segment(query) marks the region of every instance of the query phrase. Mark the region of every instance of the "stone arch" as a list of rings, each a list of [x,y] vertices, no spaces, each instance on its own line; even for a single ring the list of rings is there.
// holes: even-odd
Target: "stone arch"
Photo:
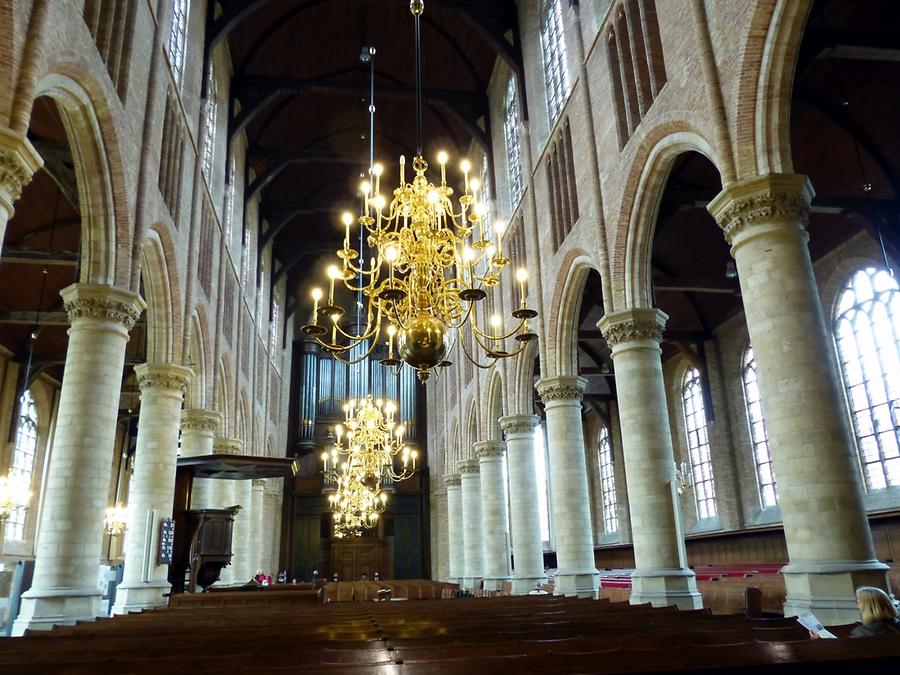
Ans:
[[[219,363],[215,386],[214,408],[222,415],[222,435],[227,436],[234,434],[234,420],[230,409],[228,392],[229,390],[229,382],[227,365],[222,358]]]
[[[206,408],[207,402],[209,364],[208,359],[208,331],[205,313],[202,307],[198,307],[192,315],[190,321],[190,331],[188,347],[187,362],[195,373],[187,394],[186,408]]]
[[[619,212],[618,222],[624,224],[625,242],[615,247],[619,259],[612,264],[613,269],[624,269],[624,287],[614,289],[613,299],[617,306],[606,310],[642,307],[652,307],[653,297],[650,271],[653,241],[660,202],[671,170],[677,157],[686,152],[694,151],[704,156],[719,170],[719,164],[712,144],[690,123],[684,123],[658,128],[646,138],[630,170],[629,184],[636,185],[632,200],[624,199]]]
[[[107,108],[103,91],[80,66],[61,64],[55,71],[45,74],[37,83],[35,97],[47,96],[56,102],[73,157],[82,223],[80,282],[125,286],[129,288],[130,256],[132,225],[127,188],[113,122],[99,113]],[[119,252],[127,254],[120,257]]]
[[[462,459],[472,458],[474,451],[473,444],[479,440],[478,435],[479,426],[478,421],[478,409],[477,400],[473,398],[469,407],[466,428],[466,439],[463,448],[461,448],[460,457]]]
[[[12,77],[15,70],[14,63],[14,52],[13,47],[16,43],[17,26],[14,20],[15,14],[13,0],[0,0],[0,25],[6,27],[7,34],[4,40],[0,41],[0,62],[7,66],[0,72],[0,120],[8,120],[12,109],[14,86]]]
[[[487,378],[487,384],[485,398],[482,408],[484,412],[483,419],[483,438],[478,440],[503,441],[502,431],[499,425],[499,419],[503,414],[504,407],[503,402],[503,378],[499,367],[495,364],[489,372]]]
[[[548,338],[548,344],[545,350],[550,366],[547,374],[542,372],[542,376],[578,375],[577,353],[578,321],[586,281],[591,270],[600,272],[593,259],[584,250],[571,250],[566,257],[561,268],[562,272],[553,294],[552,308],[549,324],[554,332]]]
[[[526,347],[515,359],[514,374],[509,384],[510,390],[507,400],[507,407],[504,414],[531,414],[533,409],[534,383],[534,367],[539,355],[536,341],[531,341]]]
[[[237,402],[235,420],[235,437],[242,442],[244,454],[249,453],[250,443],[250,432],[248,423],[247,408],[248,410],[246,390],[242,390]]]
[[[151,228],[142,245],[141,276],[143,280],[147,306],[146,341],[146,360],[150,363],[178,363],[181,349],[180,342],[175,339],[174,331],[175,303],[173,297],[173,281],[167,262],[168,258],[158,232]]]
[[[446,465],[447,463],[446,472],[451,474],[456,473],[456,463],[460,458],[460,440],[459,419],[453,421],[451,435],[447,440],[448,444],[445,454],[447,458]]]
[[[793,173],[790,139],[790,117],[793,80],[803,33],[814,0],[769,0],[756,3],[747,33],[741,41],[740,69],[736,118],[742,122],[736,128],[735,141],[738,179],[768,173]]]

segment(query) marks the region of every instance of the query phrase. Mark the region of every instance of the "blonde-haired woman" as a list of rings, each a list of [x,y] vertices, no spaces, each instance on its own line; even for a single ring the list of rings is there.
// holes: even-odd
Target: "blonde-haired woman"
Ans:
[[[900,623],[897,610],[889,596],[880,588],[868,586],[858,587],[855,595],[863,623],[852,630],[850,638],[873,636],[888,632],[900,633]]]

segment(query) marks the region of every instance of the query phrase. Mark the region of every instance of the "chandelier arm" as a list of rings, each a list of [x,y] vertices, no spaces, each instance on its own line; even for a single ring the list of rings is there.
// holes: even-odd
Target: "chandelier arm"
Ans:
[[[470,354],[468,349],[465,344],[465,341],[459,340],[461,345],[465,356],[469,362],[480,369],[486,369],[492,367],[498,358],[493,356],[493,361],[487,364],[482,364],[474,357]]]
[[[480,330],[475,322],[473,320],[473,331],[479,336],[485,339],[493,341],[498,341],[505,340],[514,336],[522,329],[527,322],[527,319],[520,319],[515,329],[506,334],[497,336]]]

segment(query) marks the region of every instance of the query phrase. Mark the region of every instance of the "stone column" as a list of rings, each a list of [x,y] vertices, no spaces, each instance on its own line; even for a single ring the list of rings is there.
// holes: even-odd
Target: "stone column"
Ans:
[[[0,250],[1,252],[7,224],[14,214],[14,204],[20,197],[25,186],[29,184],[33,176],[43,165],[43,160],[25,136],[0,126]]]
[[[464,568],[462,585],[468,588],[480,587],[483,576],[484,531],[482,518],[481,499],[481,487],[479,471],[479,464],[477,459],[459,460],[457,466],[461,481],[461,503],[464,550]]]
[[[559,595],[586,597],[596,597],[599,587],[599,573],[594,564],[593,541],[581,415],[581,402],[586,381],[578,376],[562,376],[554,378],[542,378],[536,386],[545,405],[551,493],[551,504],[555,534],[558,570],[555,585],[555,593]]]
[[[462,584],[465,566],[464,559],[464,545],[461,485],[461,478],[459,474],[445,474],[443,478],[447,489],[447,508],[448,516],[447,527],[448,549],[448,582]]]
[[[441,581],[447,581],[449,577],[448,556],[448,534],[447,530],[448,524],[447,493],[445,489],[439,489],[432,492],[431,506],[434,547],[432,554],[433,579]]]
[[[484,589],[489,590],[501,590],[503,582],[510,579],[509,524],[506,499],[505,478],[503,468],[503,457],[507,448],[502,441],[483,441],[474,445],[479,462],[481,479],[481,499],[484,546],[483,572],[484,576]]]
[[[213,481],[214,485],[211,498],[210,508],[226,508],[237,504],[235,491],[236,481],[224,479],[217,479]],[[222,570],[219,583],[226,584],[234,583],[238,577],[236,570],[239,527],[238,523],[241,513],[235,516],[232,534],[232,562]],[[213,441],[213,454],[238,455],[242,454],[242,444],[240,440],[226,437],[216,436]]]
[[[243,584],[250,580],[255,574],[258,568],[254,567],[255,555],[252,548],[253,532],[256,516],[252,509],[252,493],[251,480],[234,480],[234,503],[241,505],[241,511],[235,516],[233,538],[233,549],[234,553],[232,571],[234,582]]]
[[[268,557],[266,553],[267,543],[267,536],[270,532],[271,523],[266,520],[264,497],[265,479],[255,479],[250,481],[251,489],[250,512],[251,543],[250,558],[252,562],[254,576],[257,570],[262,570],[267,574],[272,574],[272,570],[268,566]]]
[[[134,479],[128,503],[129,515],[124,544],[125,561],[122,581],[117,588],[113,613],[120,614],[165,605],[170,586],[167,578],[168,566],[157,564],[159,525],[162,519],[171,517],[174,491],[177,448],[183,394],[192,377],[192,371],[184,366],[169,364],[142,364],[135,367],[141,402],[135,453]]]
[[[181,420],[181,456],[186,457],[213,455],[214,434],[222,422],[222,415],[217,411],[211,411],[199,409],[187,409],[182,411]],[[191,496],[191,509],[208,508],[212,506],[212,497],[217,481],[210,479],[196,478],[193,482]]]
[[[746,320],[756,360],[761,397],[778,490],[790,563],[783,570],[787,590],[786,615],[812,610],[824,624],[844,623],[859,620],[853,592],[858,585],[873,585],[887,589],[886,567],[876,560],[863,499],[862,481],[835,359],[832,339],[823,313],[807,245],[806,221],[813,190],[806,176],[771,174],[736,182],[717,196],[708,208],[724,232],[737,266]]]
[[[539,421],[535,415],[514,415],[500,418],[499,422],[506,437],[507,461],[509,476],[509,489],[510,519],[514,567],[513,594],[526,594],[538,584],[547,583],[543,562],[543,546],[541,536],[538,487],[534,461],[534,431]]]
[[[697,590],[694,574],[687,565],[674,482],[675,464],[662,370],[660,343],[667,316],[657,309],[640,308],[607,314],[598,324],[611,349],[615,367],[618,407],[636,568],[632,574],[631,603],[649,602],[655,606],[677,605],[683,609],[702,607],[702,599]]]
[[[53,625],[93,619],[101,613],[101,592],[98,586],[98,565],[102,555],[103,521],[111,478],[115,431],[128,333],[146,306],[140,296],[127,290],[103,285],[74,284],[60,291],[70,324],[68,347],[39,530],[32,588],[23,595],[21,609],[13,629],[13,635],[22,635],[26,629],[49,628]]]
[[[267,507],[267,511],[270,515],[270,530],[265,551],[265,562],[268,568],[273,570],[273,579],[280,569],[281,532],[282,510],[283,506],[281,495],[280,483],[283,479],[270,478],[265,480],[264,497]]]

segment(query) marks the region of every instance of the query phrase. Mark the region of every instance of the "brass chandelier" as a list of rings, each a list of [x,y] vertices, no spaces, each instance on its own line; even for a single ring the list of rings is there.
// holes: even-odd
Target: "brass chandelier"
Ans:
[[[527,271],[523,268],[515,271],[520,298],[508,331],[500,314],[487,317],[488,327],[479,323],[477,304],[502,282],[503,273],[511,261],[503,256],[504,225],[498,222],[492,231],[485,231],[486,199],[478,194],[482,187],[476,177],[470,177],[471,165],[466,159],[460,163],[463,192],[454,202],[454,190],[446,178],[447,152],[439,152],[436,158],[441,171],[438,185],[427,178],[428,164],[422,156],[421,127],[421,75],[420,18],[425,6],[423,0],[414,0],[409,4],[414,17],[416,41],[416,103],[418,144],[409,182],[405,157],[400,158],[398,183],[389,202],[382,191],[383,165],[372,163],[369,180],[361,184],[362,200],[361,216],[343,213],[345,236],[342,248],[336,252],[339,261],[326,269],[330,287],[326,299],[321,288],[312,288],[313,308],[311,322],[302,328],[329,353],[352,364],[366,358],[379,343],[388,345],[388,356],[380,361],[385,366],[400,367],[404,362],[414,368],[423,383],[435,369],[452,365],[446,358],[456,333],[469,323],[475,343],[490,360],[515,356],[537,337],[527,323],[538,314],[525,306]],[[335,285],[353,292],[365,309],[365,320],[346,328],[340,325],[344,310],[335,299]],[[360,251],[351,247],[351,228],[355,220],[360,228]],[[479,367],[485,367],[470,350],[465,340],[460,340],[466,358]],[[365,353],[352,359],[349,352],[364,343]],[[361,249],[365,237],[371,254],[367,264]]]
[[[380,490],[371,488],[361,482],[348,479],[341,482],[335,492],[329,495],[329,506],[333,514],[335,537],[340,538],[359,535],[361,530],[376,527],[380,514],[385,510],[387,497],[386,493]]]
[[[326,482],[336,483],[340,486],[356,483],[378,491],[387,479],[396,482],[412,477],[415,472],[418,452],[403,443],[404,426],[395,423],[394,418],[397,408],[395,402],[375,399],[370,395],[365,398],[349,400],[344,406],[345,422],[334,427],[335,441],[330,452],[322,452],[323,469]],[[400,467],[395,467],[395,458],[399,455]]]

